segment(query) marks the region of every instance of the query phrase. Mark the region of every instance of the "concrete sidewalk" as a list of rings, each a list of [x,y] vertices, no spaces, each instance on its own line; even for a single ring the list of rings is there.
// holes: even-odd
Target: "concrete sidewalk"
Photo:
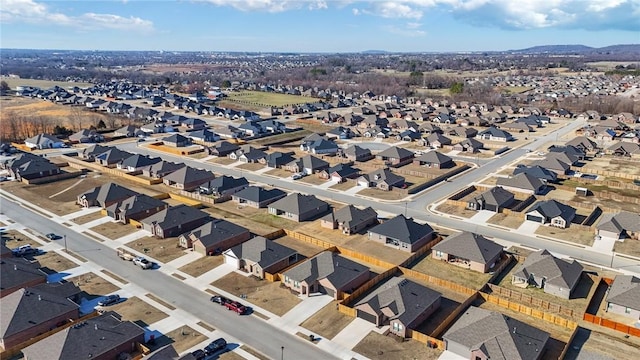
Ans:
[[[198,277],[192,277],[183,281],[186,283],[201,290],[205,290],[210,288],[209,284],[219,279],[232,272],[237,269],[232,265],[223,263],[215,268],[203,274]]]

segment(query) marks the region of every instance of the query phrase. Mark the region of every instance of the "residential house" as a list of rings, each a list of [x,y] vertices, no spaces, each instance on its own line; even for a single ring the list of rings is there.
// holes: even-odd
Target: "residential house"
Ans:
[[[198,130],[187,133],[187,136],[194,142],[202,143],[207,142],[214,142],[219,140],[220,136],[214,132],[208,129],[200,129],[202,130]]]
[[[118,163],[129,157],[135,155],[133,154],[119,149],[111,146],[108,150],[103,153],[94,156],[95,162],[103,166],[107,167],[112,168],[116,167]]]
[[[506,190],[499,186],[496,186],[469,200],[467,204],[467,208],[475,211],[486,210],[496,212],[502,212],[503,209],[510,207],[515,201],[514,194]]]
[[[437,151],[430,151],[413,159],[414,165],[424,166],[430,168],[436,169],[440,169],[451,168],[455,166],[455,163],[452,158],[448,156]]]
[[[376,158],[383,161],[390,166],[399,167],[406,164],[412,162],[415,154],[411,151],[400,147],[394,146],[384,150],[376,155]]]
[[[23,343],[52,329],[79,318],[79,306],[68,298],[55,294],[55,291],[47,292],[45,287],[36,288],[26,287],[13,292],[3,297],[0,320],[0,345],[4,350]]]
[[[208,214],[200,210],[193,207],[182,204],[181,205],[168,207],[150,216],[145,218],[140,221],[144,230],[148,231],[153,235],[161,239],[170,237],[174,237],[192,230],[202,225],[211,220]]]
[[[602,237],[621,239],[629,238],[631,239],[640,240],[640,214],[622,211],[614,214],[604,214],[596,226],[596,234]]]
[[[210,155],[214,155],[219,157],[223,157],[235,152],[236,151],[240,148],[237,144],[233,144],[227,141],[223,141],[218,144],[209,148],[209,153]]]
[[[435,233],[432,227],[428,224],[420,224],[411,219],[401,214],[376,226],[368,231],[368,239],[397,249],[409,252],[414,252],[434,239]]]
[[[123,170],[130,172],[139,172],[141,173],[144,168],[147,168],[154,164],[158,163],[162,161],[162,159],[158,157],[154,158],[144,155],[136,154],[122,160],[121,162],[117,164],[117,168]]]
[[[188,118],[183,121],[179,123],[181,128],[186,129],[186,131],[197,131],[202,130],[207,126],[206,122],[200,119],[194,118]]]
[[[298,262],[300,257],[296,250],[290,248],[263,237],[258,236],[235,246],[227,250],[223,254],[225,259],[225,263],[230,264],[238,269],[243,270],[262,279],[266,273],[276,273]]]
[[[429,146],[435,148],[443,148],[444,146],[448,146],[452,144],[452,140],[449,138],[441,134],[436,132],[431,134],[424,138],[423,138],[422,142],[425,146]]]
[[[438,292],[415,282],[401,277],[393,277],[354,305],[357,317],[373,323],[378,327],[389,326],[390,333],[403,338],[408,337],[411,330],[416,328],[421,324],[440,307],[442,295]]]
[[[139,344],[145,343],[145,330],[135,323],[130,321],[122,321],[119,315],[113,312],[108,312],[99,316],[86,320],[81,323],[74,325],[36,342],[21,350],[27,360],[56,360],[79,359],[104,360],[113,360],[124,354],[134,354],[139,352]]]
[[[501,359],[536,360],[543,359],[545,355],[545,349],[550,339],[550,334],[502,313],[471,306],[461,316],[447,331],[443,336],[446,350],[465,359]]]
[[[329,204],[319,199],[312,195],[305,195],[298,193],[293,193],[268,205],[268,212],[271,214],[295,221],[300,222],[313,219],[324,214],[330,210]]]
[[[540,194],[546,189],[546,185],[539,179],[527,173],[520,173],[510,177],[505,178],[501,177],[496,180],[496,185],[508,190],[530,194]]]
[[[185,248],[193,248],[194,251],[203,255],[209,255],[218,254],[225,250],[235,246],[247,240],[252,236],[248,229],[223,219],[214,219],[194,229],[179,236],[178,241],[179,245]]]
[[[640,320],[640,278],[630,275],[617,275],[608,290],[606,297],[607,306],[606,311],[626,317],[636,321]]]
[[[104,209],[113,204],[124,200],[133,196],[138,195],[138,193],[134,191],[114,183],[107,183],[94,188],[82,194],[78,195],[76,203],[84,207],[99,206]]]
[[[334,166],[326,169],[318,173],[319,178],[330,180],[339,183],[346,181],[346,179],[352,179],[359,176],[360,170],[356,168],[352,167],[352,165],[343,163],[339,163]]]
[[[231,199],[232,195],[248,186],[249,182],[244,177],[236,178],[225,175],[217,177],[199,186],[199,192],[208,195],[212,195],[220,200],[227,200]]]
[[[575,147],[583,151],[584,153],[596,151],[599,147],[597,143],[585,136],[578,136],[566,143],[566,145],[574,146]]]
[[[169,136],[162,138],[162,141],[165,145],[173,147],[186,147],[192,145],[192,139],[183,135],[179,134],[173,134]]]
[[[457,234],[449,236],[444,240],[433,246],[431,254],[433,259],[446,261],[451,264],[478,272],[485,273],[489,272],[500,260],[504,247],[488,239],[481,235],[469,232],[462,232]]]
[[[338,300],[342,299],[346,293],[350,293],[369,280],[370,274],[369,268],[356,262],[329,251],[323,251],[317,255],[298,264],[282,274],[282,284],[298,294],[308,296],[315,293],[324,293]]]
[[[343,151],[343,156],[352,161],[366,162],[374,157],[369,149],[361,147],[357,145],[351,145]]]
[[[29,180],[57,175],[62,173],[61,169],[56,165],[52,163],[47,159],[39,156],[25,156],[19,161],[12,161],[9,166],[9,174],[19,181]]]
[[[358,186],[369,187],[375,187],[386,191],[390,190],[394,187],[402,187],[405,183],[404,177],[395,174],[391,172],[390,168],[383,168],[361,176],[356,180]]]
[[[569,299],[572,292],[580,281],[581,275],[584,267],[575,260],[567,260],[558,258],[554,256],[546,250],[542,249],[527,256],[523,264],[513,273],[512,280],[512,284],[521,287],[526,287],[531,286],[543,289],[545,293],[551,294],[562,298]]]
[[[329,168],[329,163],[323,160],[318,158],[311,155],[307,155],[303,157],[287,164],[284,168],[286,170],[298,173],[303,173],[309,175],[317,173]]]
[[[606,148],[605,153],[616,156],[618,156],[637,158],[640,157],[640,145],[632,142],[618,142]]]
[[[95,143],[104,141],[104,136],[103,136],[94,130],[84,129],[69,136],[69,141],[76,143]]]
[[[320,155],[335,155],[339,149],[336,143],[332,141],[322,138],[316,140],[312,142],[303,142],[300,147],[300,150],[308,152],[313,154]]]
[[[453,146],[453,150],[461,152],[473,153],[477,153],[478,152],[482,149],[484,148],[484,144],[481,142],[475,139],[471,138],[467,138]]]
[[[232,195],[232,200],[240,205],[244,205],[257,208],[265,208],[270,204],[286,196],[288,193],[276,188],[268,190],[257,186],[249,186]]]
[[[206,183],[215,178],[215,176],[211,171],[184,166],[164,176],[163,179],[163,184],[187,191],[192,191],[196,189],[201,185]]]
[[[260,163],[264,162],[267,156],[267,153],[261,150],[254,148],[250,147],[249,151],[245,151],[240,155],[237,158],[239,161],[247,163]],[[234,157],[229,156],[232,158]]]
[[[48,134],[39,134],[35,136],[27,139],[24,142],[26,146],[32,149],[44,149],[59,148],[63,148],[67,146],[63,141],[52,135]]]
[[[557,175],[556,173],[545,168],[539,165],[526,166],[524,165],[517,165],[512,174],[515,175],[522,173],[528,174],[542,181],[544,184],[557,181]]]
[[[570,206],[561,203],[555,200],[548,200],[544,201],[537,201],[526,213],[525,220],[545,224],[549,224],[550,226],[562,228],[567,228],[575,217],[576,209]]]
[[[186,167],[186,164],[169,162],[164,160],[147,167],[142,170],[142,174],[147,177],[157,179],[162,178],[167,175],[181,168]]]
[[[535,131],[533,127],[525,122],[519,121],[513,121],[515,122],[501,124],[499,129],[502,129],[519,133],[526,133],[533,132]]]
[[[79,153],[79,157],[84,160],[86,161],[93,162],[95,161],[95,156],[96,156],[105,152],[110,149],[112,147],[95,144],[84,149],[80,152]]]
[[[168,203],[144,194],[137,194],[113,203],[105,208],[107,215],[122,223],[127,224],[131,219],[138,222],[142,219],[145,218],[165,209],[169,206]]]
[[[280,168],[283,166],[296,160],[293,152],[288,152],[286,153],[277,151],[272,153],[268,154],[264,157],[262,162],[268,167],[273,168]]]
[[[336,229],[341,230],[343,234],[348,235],[361,232],[367,228],[378,223],[376,211],[369,207],[362,209],[356,207],[352,205],[348,205],[338,210],[333,209],[333,212],[321,218],[321,226],[325,228]]]
[[[128,125],[114,131],[114,137],[132,137],[145,136],[146,134],[145,132],[136,127],[132,125]]]
[[[505,142],[514,140],[512,135],[506,131],[505,131],[492,126],[482,131],[477,134],[476,138],[483,140],[496,141],[501,142]]]
[[[465,138],[471,138],[475,137],[478,133],[478,131],[477,130],[473,128],[460,126],[456,126],[448,130],[447,134],[451,136],[455,136]]]
[[[41,265],[36,261],[29,261],[28,259],[21,257],[15,258],[10,257],[0,259],[0,299],[20,289],[37,285],[37,284],[46,283],[47,279],[47,274],[41,269]],[[11,251],[8,252],[12,256]]]

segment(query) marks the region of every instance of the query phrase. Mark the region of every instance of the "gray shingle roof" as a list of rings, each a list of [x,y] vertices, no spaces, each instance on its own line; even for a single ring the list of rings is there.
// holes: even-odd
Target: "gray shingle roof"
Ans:
[[[338,289],[340,289],[351,281],[359,276],[364,272],[368,272],[369,268],[332,252],[325,251],[305,261],[286,271],[283,275],[295,281],[313,283],[319,280],[326,279]]]
[[[512,175],[516,175],[522,173],[526,173],[530,175],[539,179],[554,182],[557,180],[557,174],[539,165],[526,166],[522,166],[518,165],[514,170]]]
[[[640,311],[640,278],[629,275],[617,275],[615,278],[609,289],[606,300],[608,302]]]
[[[139,194],[134,191],[114,183],[108,183],[101,186],[95,188],[86,192],[80,196],[86,198],[90,202],[94,201],[98,202],[103,208],[106,202],[111,202],[123,200],[130,197]]]
[[[546,282],[563,288],[573,289],[580,279],[583,270],[583,266],[574,260],[569,261],[557,258],[549,253],[547,250],[544,249],[530,254],[519,269],[514,272],[514,276],[524,279],[529,279],[534,273],[536,277],[546,277]]]
[[[107,211],[112,212],[119,210],[123,216],[127,216],[130,214],[136,214],[148,210],[155,209],[161,207],[166,207],[169,205],[163,201],[149,196],[145,194],[137,194],[115,203],[106,208]]]
[[[339,224],[342,223],[346,223],[348,228],[350,228],[367,220],[373,218],[377,218],[377,213],[373,208],[369,207],[364,209],[360,209],[352,205],[348,205],[338,210],[335,210],[321,219],[332,222],[335,221]]]
[[[391,170],[387,168],[378,169],[370,173],[362,175],[367,181],[376,184],[376,185],[382,182],[386,182],[389,186],[397,186],[405,181],[404,177],[394,174]]]
[[[185,166],[165,176],[164,179],[170,181],[181,184],[190,183],[201,181],[203,183],[209,180],[214,178],[214,174],[211,171],[193,168],[188,166]]]
[[[507,178],[498,177],[496,184],[500,186],[512,187],[515,188],[528,190],[532,191],[536,191],[544,186],[541,180],[529,174],[525,173],[521,173],[514,176]]]
[[[371,151],[369,149],[363,148],[357,145],[352,145],[350,146],[344,150],[344,154],[350,156],[360,157],[367,156],[371,155]]]
[[[31,262],[24,258],[5,258],[0,260],[0,289],[6,289],[13,288],[33,281],[37,279],[42,279],[44,283],[47,275],[42,271],[39,262]]]
[[[514,194],[506,190],[499,186],[496,186],[480,194],[476,199],[482,199],[486,204],[498,206],[502,207],[507,206],[512,202],[514,198]]]
[[[388,158],[402,159],[409,158],[414,156],[414,153],[412,151],[405,149],[401,147],[394,146],[389,148],[388,148],[381,152],[377,154],[378,156]]]
[[[452,161],[452,158],[448,156],[437,151],[430,151],[416,158],[416,160],[423,162],[434,164],[444,164]]]
[[[472,350],[480,350],[493,360],[534,360],[539,358],[545,347],[550,337],[548,333],[532,326],[497,312],[493,312],[475,307],[470,307],[450,328],[443,337],[447,341],[461,344]],[[459,354],[468,358],[469,353]]]
[[[258,236],[251,239],[230,249],[230,251],[240,259],[247,259],[257,263],[264,269],[285,259],[297,253],[295,250],[263,237]]]
[[[185,234],[186,237],[192,236],[199,240],[207,248],[214,246],[220,242],[236,236],[243,233],[248,233],[248,229],[223,219],[215,219]]]
[[[234,198],[235,197],[258,203],[272,199],[278,199],[284,197],[287,193],[281,190],[276,188],[268,190],[261,187],[255,186],[249,186],[244,189],[234,194]]]
[[[428,224],[421,225],[410,218],[406,218],[401,214],[369,230],[369,232],[386,236],[408,244],[412,244],[434,231],[432,227]]]
[[[122,160],[121,165],[123,167],[132,167],[136,168],[144,166],[150,166],[157,163],[161,162],[163,160],[160,158],[152,158],[148,156],[136,154]]]
[[[545,201],[539,201],[532,206],[527,212],[528,213],[535,211],[539,212],[542,215],[549,219],[551,219],[559,216],[569,222],[575,217],[576,209],[570,206],[561,203],[555,200],[547,200]]]
[[[612,214],[607,214],[603,215],[597,226],[597,229],[600,230],[616,232],[620,233],[623,231],[631,231],[636,232],[640,231],[640,215],[629,212],[623,211],[618,213]]]
[[[463,232],[448,237],[444,240],[433,247],[433,250],[439,251],[459,257],[468,259],[475,262],[486,264],[503,251],[503,246],[485,238],[481,235],[469,232]]]
[[[181,224],[198,219],[209,217],[208,213],[202,211],[193,207],[182,204],[177,206],[171,206],[159,212],[141,220],[142,223],[147,224],[157,223],[162,229],[169,229]]]
[[[290,213],[300,215],[315,209],[319,209],[325,206],[328,206],[328,204],[312,195],[305,195],[298,193],[293,193],[269,205],[269,208],[273,208]]]

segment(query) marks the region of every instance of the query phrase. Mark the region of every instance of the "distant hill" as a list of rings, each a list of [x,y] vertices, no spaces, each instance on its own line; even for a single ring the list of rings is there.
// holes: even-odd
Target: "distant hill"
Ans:
[[[384,50],[366,50],[361,52],[363,54],[387,54],[388,52]]]
[[[583,45],[548,45],[536,46],[524,49],[514,50],[508,51],[512,53],[531,54],[549,53],[547,54],[601,54],[605,53],[614,54],[626,54],[635,53],[640,54],[640,44],[620,44],[618,45],[614,45],[598,48],[591,47]]]

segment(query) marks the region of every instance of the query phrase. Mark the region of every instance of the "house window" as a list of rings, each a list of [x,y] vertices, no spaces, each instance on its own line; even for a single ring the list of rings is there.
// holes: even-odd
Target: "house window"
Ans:
[[[625,313],[627,314],[631,314],[631,309],[627,307],[625,309]]]
[[[300,287],[300,283],[298,281],[294,281],[294,288],[298,288]]]
[[[435,251],[436,257],[443,257],[443,255],[444,255],[442,251],[437,251],[436,252]]]

